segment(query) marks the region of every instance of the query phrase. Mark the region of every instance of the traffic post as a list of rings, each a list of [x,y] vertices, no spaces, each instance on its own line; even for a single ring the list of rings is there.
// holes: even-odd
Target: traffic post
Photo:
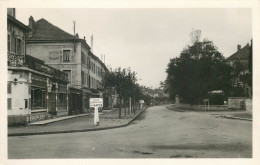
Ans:
[[[98,126],[99,124],[99,114],[98,109],[99,107],[103,107],[103,98],[90,98],[90,107],[93,107],[95,109],[94,114],[94,125]]]

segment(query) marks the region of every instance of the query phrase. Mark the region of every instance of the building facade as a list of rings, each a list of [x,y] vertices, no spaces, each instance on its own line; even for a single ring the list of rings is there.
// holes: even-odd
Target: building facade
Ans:
[[[67,83],[68,85],[67,75],[64,73],[45,64],[43,61],[26,54],[26,35],[30,29],[15,18],[15,9],[9,8],[7,15],[7,33],[8,51],[7,55],[8,69],[7,92],[8,114],[8,125],[17,124],[24,124],[49,118],[53,116],[62,116],[68,114],[68,90]]]
[[[244,91],[240,92],[238,93],[240,93],[239,96],[250,97],[252,97],[252,89],[248,83],[241,81],[243,78],[244,77],[249,75],[249,66],[250,68],[249,63],[250,55],[252,48],[252,42],[251,40],[251,45],[248,44],[241,48],[241,45],[237,45],[237,51],[229,57],[226,59],[227,63],[234,68],[238,68],[239,74],[234,78],[232,86],[235,88],[240,88]]]
[[[29,19],[29,26],[31,29],[28,34],[26,42],[27,44],[26,50],[29,55],[33,56],[42,60],[48,65],[59,70],[64,72],[68,75],[69,87],[69,114],[74,114],[81,113],[89,111],[89,99],[92,97],[102,97],[102,88],[101,84],[102,80],[102,75],[107,69],[103,62],[91,52],[91,48],[87,43],[85,39],[81,39],[78,35],[72,35],[66,32],[52,24],[45,19],[41,19],[35,22],[32,16]]]

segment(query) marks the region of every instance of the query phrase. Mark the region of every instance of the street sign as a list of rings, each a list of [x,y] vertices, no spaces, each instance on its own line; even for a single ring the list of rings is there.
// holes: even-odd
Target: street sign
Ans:
[[[90,98],[90,107],[103,107],[103,98]]]
[[[99,107],[103,107],[103,98],[90,98],[90,107],[94,107],[95,108],[94,115],[94,125],[98,126],[99,124],[99,116],[98,109]]]
[[[139,103],[142,103],[140,104],[144,103],[144,100],[139,100]]]

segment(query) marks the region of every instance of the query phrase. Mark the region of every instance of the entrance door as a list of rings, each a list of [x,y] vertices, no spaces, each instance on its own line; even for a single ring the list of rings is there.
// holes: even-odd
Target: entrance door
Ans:
[[[48,96],[48,110],[50,114],[55,115],[56,115],[56,97],[55,93],[49,93]]]

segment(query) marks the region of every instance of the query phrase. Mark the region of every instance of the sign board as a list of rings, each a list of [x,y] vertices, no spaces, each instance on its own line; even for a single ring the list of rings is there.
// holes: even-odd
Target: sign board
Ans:
[[[90,107],[103,107],[103,98],[90,98]]]
[[[144,103],[144,100],[139,100],[139,103]]]

